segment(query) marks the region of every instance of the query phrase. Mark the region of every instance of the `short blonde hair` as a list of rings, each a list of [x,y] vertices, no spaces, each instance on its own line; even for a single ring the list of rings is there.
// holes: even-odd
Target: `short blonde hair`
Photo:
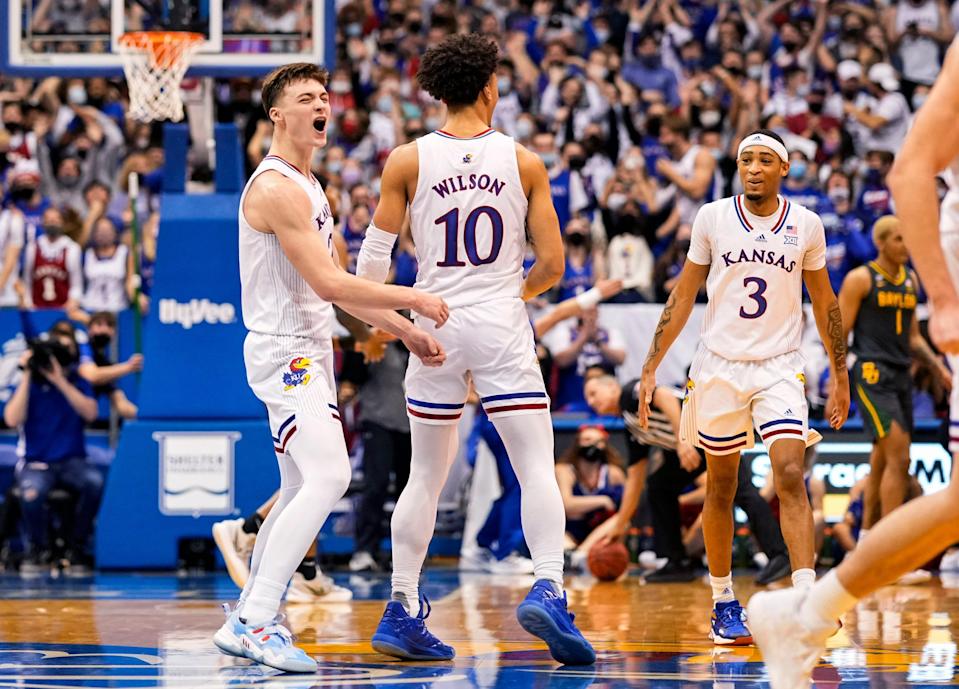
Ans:
[[[874,224],[872,230],[872,238],[874,245],[878,247],[879,243],[883,241],[891,234],[900,230],[901,224],[900,220],[895,215],[886,215],[879,218]]]

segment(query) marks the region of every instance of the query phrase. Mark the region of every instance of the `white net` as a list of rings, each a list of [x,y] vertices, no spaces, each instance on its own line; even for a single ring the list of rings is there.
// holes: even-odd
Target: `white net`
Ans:
[[[184,117],[183,105],[180,93],[180,85],[189,66],[190,59],[202,42],[203,35],[186,32],[133,32],[121,36],[119,51],[122,59],[130,96],[130,116],[139,121],[169,120],[180,121]]]

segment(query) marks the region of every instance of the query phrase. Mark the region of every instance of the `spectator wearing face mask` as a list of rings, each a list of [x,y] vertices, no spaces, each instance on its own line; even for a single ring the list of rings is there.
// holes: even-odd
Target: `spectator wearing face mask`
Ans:
[[[571,184],[571,172],[564,159],[560,157],[556,145],[556,137],[552,132],[544,131],[533,135],[531,145],[532,151],[541,157],[549,175],[552,199],[558,218],[560,228],[566,227],[572,215]]]
[[[846,103],[844,107],[846,114],[868,129],[866,140],[867,150],[887,151],[894,153],[899,150],[908,130],[910,118],[910,110],[906,98],[899,92],[900,84],[893,66],[883,63],[877,63],[870,68],[868,74],[869,86],[875,101],[874,107],[860,108],[853,103]]]
[[[774,114],[781,116],[788,121],[792,118],[803,116],[810,110],[806,98],[809,92],[808,76],[806,71],[797,64],[791,64],[784,69],[784,75],[785,87],[772,95],[763,110],[763,116],[767,117]]]
[[[42,217],[42,232],[26,248],[24,266],[24,281],[26,288],[25,302],[34,308],[56,308],[70,311],[77,308],[83,294],[81,260],[81,249],[77,243],[64,234],[63,216],[59,210],[51,207],[46,210]]]
[[[931,85],[941,69],[941,52],[952,39],[954,32],[950,23],[947,3],[942,0],[901,0],[886,10],[883,19],[884,29],[892,45],[896,47],[896,55],[902,67],[904,81],[903,90],[905,98],[911,98],[913,91],[918,84]]]
[[[346,245],[348,261],[345,267],[350,273],[355,273],[357,258],[368,227],[371,221],[371,214],[368,206],[361,203],[353,206],[351,211],[344,220],[342,228],[342,235]]]
[[[678,116],[669,116],[663,119],[660,131],[660,141],[669,153],[671,159],[659,158],[656,164],[657,173],[675,189],[674,203],[675,211],[671,220],[682,236],[686,228],[691,228],[697,212],[704,204],[711,201],[715,185],[716,161],[709,150],[690,141],[690,127],[688,121]]]
[[[561,145],[569,141],[579,141],[583,139],[585,130],[588,125],[603,121],[609,108],[608,102],[603,97],[596,84],[589,80],[585,80],[578,76],[567,76],[557,83],[551,81],[542,94],[541,113],[552,121],[554,128],[558,133],[558,140]]]
[[[640,91],[658,91],[662,96],[666,104],[672,108],[678,107],[680,103],[677,78],[673,71],[663,65],[660,41],[656,33],[647,32],[635,37],[635,57],[625,62],[622,69],[622,77]],[[630,40],[627,39],[627,51],[628,53]],[[649,1],[646,5],[655,5]]]
[[[877,104],[875,100],[863,87],[864,74],[861,64],[854,60],[844,60],[836,67],[836,76],[839,90],[825,99],[823,110],[824,115],[840,120],[852,139],[856,153],[861,156],[866,153],[871,130],[851,114],[854,112],[872,112]]]
[[[129,306],[126,289],[129,278],[129,251],[126,245],[119,243],[117,229],[113,221],[103,216],[96,223],[92,234],[91,245],[84,253],[83,270],[85,281],[85,289],[82,301],[83,308],[88,311],[97,311],[118,312]]]
[[[91,165],[81,167],[81,162],[78,157],[70,156],[61,159],[54,172],[51,166],[49,148],[41,142],[39,157],[41,172],[41,192],[50,199],[53,204],[60,208],[71,208],[81,212],[87,210],[83,190],[95,178],[95,168]]]
[[[821,213],[826,239],[826,266],[833,289],[837,294],[843,279],[848,271],[869,261],[875,254],[868,225],[854,207],[852,196],[852,187],[850,177],[841,171],[834,171],[826,182],[826,192],[830,202],[830,210]]]
[[[111,349],[117,333],[116,313],[105,311],[101,311],[91,314],[87,330],[93,365],[100,371],[109,371],[115,367],[122,366],[114,363]],[[138,412],[137,406],[131,402],[123,391],[114,384],[115,379],[93,386],[93,393],[95,397],[108,396],[111,406],[121,419],[135,419]],[[78,369],[82,377],[84,372],[82,363]]]
[[[861,190],[855,207],[870,228],[881,216],[894,214],[892,195],[886,183],[886,179],[894,160],[894,154],[885,150],[870,150],[866,156],[866,166],[864,170]]]
[[[570,566],[574,571],[585,572],[589,550],[604,537],[616,523],[612,518],[621,507],[626,479],[622,458],[608,442],[608,434],[603,428],[596,426],[584,426],[579,429],[576,440],[557,461],[555,471],[566,514],[566,550],[570,552]]]
[[[564,239],[566,246],[566,260],[564,274],[559,284],[558,302],[577,296],[592,287],[597,277],[597,271],[594,267],[594,260],[588,223],[585,219],[577,218],[570,221],[566,228]]]
[[[626,342],[618,330],[600,325],[598,309],[593,307],[585,310],[576,322],[566,327],[557,327],[544,342],[552,353],[554,365],[559,369],[558,388],[554,401],[558,410],[574,412],[588,410],[583,393],[584,379],[590,369],[601,369],[610,373],[626,360]]]
[[[780,190],[783,196],[817,214],[825,212],[829,206],[828,198],[823,194],[818,185],[814,184],[815,174],[806,155],[801,151],[793,150],[790,154],[788,175]]]
[[[525,112],[516,88],[516,80],[515,69],[511,60],[505,59],[500,61],[497,71],[497,82],[499,98],[493,114],[492,127],[514,138],[521,138],[518,131],[519,117]]]
[[[50,199],[42,194],[40,187],[40,171],[37,162],[33,160],[18,160],[8,175],[8,196],[11,203],[22,213],[30,234],[42,232],[43,224],[42,219],[45,211],[52,206]]]

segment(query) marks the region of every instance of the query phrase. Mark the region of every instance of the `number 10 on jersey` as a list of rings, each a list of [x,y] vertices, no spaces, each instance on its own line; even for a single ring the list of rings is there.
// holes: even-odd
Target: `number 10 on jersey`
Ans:
[[[469,263],[475,266],[493,263],[498,256],[502,246],[504,231],[502,216],[497,209],[490,206],[480,206],[469,212],[463,224],[463,243]],[[445,225],[445,246],[444,259],[436,264],[440,267],[461,267],[467,264],[459,259],[460,209],[455,208],[435,220],[435,225]],[[480,257],[476,234],[477,224],[484,215],[488,218],[492,228],[492,239],[489,251],[485,257]]]

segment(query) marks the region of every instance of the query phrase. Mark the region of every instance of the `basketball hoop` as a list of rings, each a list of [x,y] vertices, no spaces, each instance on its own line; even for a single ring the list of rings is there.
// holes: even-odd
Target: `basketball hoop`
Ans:
[[[146,122],[166,119],[178,121],[183,119],[183,105],[180,95],[180,84],[189,66],[190,59],[204,40],[204,36],[198,33],[171,31],[139,31],[123,34],[119,40],[119,50],[130,93],[130,116],[137,120]]]

